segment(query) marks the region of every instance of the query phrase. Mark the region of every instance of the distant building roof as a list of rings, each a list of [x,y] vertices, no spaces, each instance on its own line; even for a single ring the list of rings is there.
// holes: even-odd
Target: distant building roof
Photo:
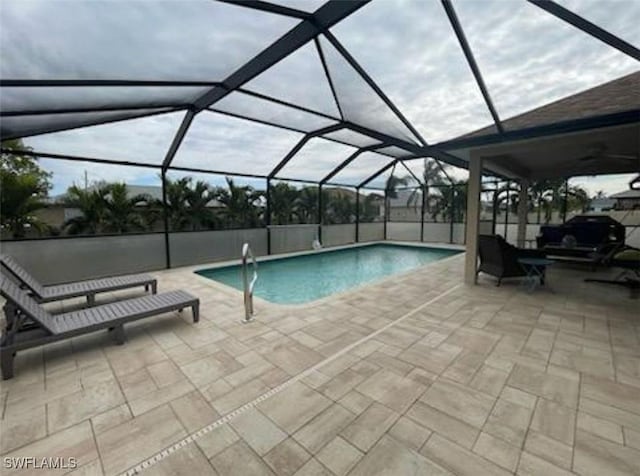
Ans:
[[[631,189],[611,195],[610,194],[610,198],[617,199],[640,199],[640,189]]]
[[[633,110],[640,108],[640,71],[638,71],[595,87],[529,111],[502,121],[505,130],[514,130],[577,119],[604,115]],[[466,138],[498,133],[494,124],[459,137]]]
[[[616,202],[616,200],[612,198],[602,197],[604,198],[596,198],[590,201],[590,207],[593,208],[611,208],[615,206]]]

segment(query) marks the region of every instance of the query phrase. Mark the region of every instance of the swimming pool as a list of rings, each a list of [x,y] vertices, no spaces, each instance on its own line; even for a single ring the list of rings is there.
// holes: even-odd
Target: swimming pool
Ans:
[[[258,264],[258,279],[253,295],[271,302],[282,304],[300,304],[315,300],[399,273],[457,254],[458,250],[385,244],[375,244],[263,261]],[[242,290],[241,265],[234,265],[196,271],[199,275]]]

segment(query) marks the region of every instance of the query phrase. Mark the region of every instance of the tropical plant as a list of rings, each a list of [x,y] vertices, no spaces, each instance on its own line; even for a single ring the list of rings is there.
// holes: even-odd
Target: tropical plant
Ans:
[[[296,216],[299,223],[317,223],[318,219],[318,188],[314,187],[305,187],[300,190],[294,203]]]
[[[194,182],[192,177],[183,177],[177,180],[165,179],[166,207],[167,218],[170,230],[174,231],[199,230],[215,228],[220,221],[210,206],[217,195],[217,189],[213,188],[205,182],[199,180]],[[163,212],[163,202],[158,200],[154,202],[155,217]]]
[[[0,187],[3,191],[0,195],[0,224],[3,230],[7,230],[13,238],[22,238],[26,236],[27,229],[31,228],[40,233],[46,231],[49,227],[34,214],[46,206],[41,197],[41,190],[37,178],[31,175],[16,175],[0,169]]]
[[[184,222],[187,228],[194,231],[197,230],[217,228],[220,224],[220,219],[212,209],[212,205],[216,199],[218,193],[217,189],[210,187],[205,181],[196,181],[192,186],[188,187],[185,194],[186,208],[186,216]]]
[[[424,213],[429,215],[433,221],[437,221],[439,215],[441,215],[446,199],[444,196],[448,192],[443,188],[448,185],[443,166],[434,159],[424,158],[421,186],[415,188],[408,198],[407,202],[407,206],[413,205],[416,210],[422,206],[423,195],[424,197]]]
[[[295,203],[298,196],[298,192],[295,188],[284,182],[280,182],[272,186],[271,185],[269,200],[273,223],[280,225],[287,225],[294,222],[296,217],[295,208]]]
[[[146,208],[151,201],[149,196],[141,194],[129,197],[127,186],[123,183],[113,183],[105,186],[107,194],[104,196],[105,202],[103,231],[113,233],[124,233],[136,231],[141,231],[146,228],[146,224],[142,216],[142,207]]]
[[[264,192],[255,190],[252,186],[236,186],[232,178],[226,177],[227,189],[221,188],[216,189],[215,197],[223,207],[221,213],[227,226],[235,228],[251,228],[260,226],[261,220],[262,205],[264,198]]]
[[[456,223],[464,222],[465,213],[466,213],[468,185],[467,184],[467,180],[457,180],[451,177],[452,185],[446,189],[445,193],[443,193],[440,204],[442,214],[451,220]]]
[[[364,223],[369,222],[373,222],[380,214],[380,206],[379,204],[383,201],[383,197],[377,194],[371,194],[364,196],[363,200],[361,196],[360,202],[359,221]]]
[[[25,237],[28,229],[33,229],[41,233],[51,228],[34,214],[46,206],[45,199],[51,186],[50,182],[51,174],[43,170],[38,164],[36,158],[23,153],[32,150],[23,144],[21,140],[2,141],[2,148],[9,150],[0,154],[0,187],[2,191],[0,195],[0,227],[15,238]]]
[[[85,189],[74,185],[69,188],[64,199],[65,206],[78,210],[78,214],[68,219],[63,223],[62,228],[67,230],[68,234],[94,234],[101,233],[105,224],[105,219],[107,212],[107,202],[106,198],[110,191],[108,185],[104,184],[89,189]]]
[[[324,213],[325,222],[328,224],[336,224],[351,223],[354,218],[356,209],[352,198],[345,194],[341,193],[329,193],[329,191],[323,191],[323,196],[326,197],[325,203],[327,204]]]

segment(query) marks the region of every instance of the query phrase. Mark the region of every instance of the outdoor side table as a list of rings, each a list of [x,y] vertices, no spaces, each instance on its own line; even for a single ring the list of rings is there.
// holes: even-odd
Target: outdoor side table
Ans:
[[[523,268],[526,273],[526,281],[529,292],[532,292],[541,284],[545,274],[546,267],[554,264],[554,261],[544,258],[518,258],[518,262]]]

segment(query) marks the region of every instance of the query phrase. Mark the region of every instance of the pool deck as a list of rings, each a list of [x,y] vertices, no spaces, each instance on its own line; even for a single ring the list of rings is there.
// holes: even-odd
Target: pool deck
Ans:
[[[115,346],[104,332],[20,353],[16,360],[16,378],[0,383],[0,453],[4,456],[75,457],[80,465],[73,475],[121,474],[158,455],[145,471],[149,474],[222,475],[350,475],[355,476],[420,474],[439,475],[605,475],[640,474],[640,301],[630,299],[628,289],[582,282],[589,272],[561,266],[550,267],[547,288],[530,293],[514,282],[496,288],[492,279],[481,276],[478,287],[462,285],[463,253],[374,284],[306,305],[285,306],[256,301],[256,321],[244,325],[241,293],[194,275],[191,267],[157,272],[160,291],[182,287],[201,298],[201,323],[194,325],[189,312],[169,314],[130,325],[125,346]],[[116,298],[115,292],[98,301]]]

